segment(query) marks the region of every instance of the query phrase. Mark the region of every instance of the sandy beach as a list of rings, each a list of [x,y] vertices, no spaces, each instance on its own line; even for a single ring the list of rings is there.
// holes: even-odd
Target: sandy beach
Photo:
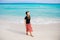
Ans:
[[[60,0],[18,0],[19,1],[15,0],[0,0],[1,4],[0,2],[0,40],[60,40]],[[27,30],[25,30],[24,19],[26,15],[27,17],[26,12],[27,11],[31,12],[30,13],[31,18],[31,22],[33,30],[33,33],[32,33],[34,37],[32,37],[29,35],[27,36],[25,31]],[[44,1],[49,1],[47,3]],[[34,2],[36,1],[36,3]]]
[[[33,29],[33,33],[34,37],[32,37],[28,35],[29,36],[25,35],[25,25],[23,24],[10,23],[6,22],[8,21],[0,20],[0,40],[59,40],[60,38],[59,39],[60,35],[59,32],[60,34],[60,23],[56,23],[46,24],[39,24],[41,25],[36,24],[32,24]]]

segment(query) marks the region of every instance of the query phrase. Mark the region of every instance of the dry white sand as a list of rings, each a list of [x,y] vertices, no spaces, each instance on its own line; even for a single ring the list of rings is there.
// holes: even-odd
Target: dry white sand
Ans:
[[[29,36],[25,35],[25,28],[24,24],[19,24],[9,23],[6,21],[4,21],[0,20],[0,40],[59,40],[60,34],[59,35],[60,31],[60,23],[50,24],[44,24],[36,25],[38,24],[32,25],[33,31],[33,33],[34,37]]]

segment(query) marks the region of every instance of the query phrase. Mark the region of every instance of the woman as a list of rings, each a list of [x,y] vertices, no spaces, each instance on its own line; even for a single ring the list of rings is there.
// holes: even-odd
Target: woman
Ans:
[[[26,32],[26,34],[27,36],[29,31],[30,35],[31,36],[33,37],[32,33],[32,29],[30,21],[31,20],[30,13],[28,10],[26,13],[26,17],[24,18],[25,20]]]

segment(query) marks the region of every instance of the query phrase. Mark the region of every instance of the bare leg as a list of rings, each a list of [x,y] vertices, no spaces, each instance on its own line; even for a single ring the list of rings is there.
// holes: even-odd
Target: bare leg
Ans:
[[[30,31],[30,36],[33,37],[32,33]]]
[[[28,35],[28,32],[26,32],[26,35]]]

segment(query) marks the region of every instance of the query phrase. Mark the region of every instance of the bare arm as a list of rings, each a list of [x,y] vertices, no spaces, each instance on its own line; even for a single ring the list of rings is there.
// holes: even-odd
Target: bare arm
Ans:
[[[24,23],[26,26],[26,20],[24,18]]]

